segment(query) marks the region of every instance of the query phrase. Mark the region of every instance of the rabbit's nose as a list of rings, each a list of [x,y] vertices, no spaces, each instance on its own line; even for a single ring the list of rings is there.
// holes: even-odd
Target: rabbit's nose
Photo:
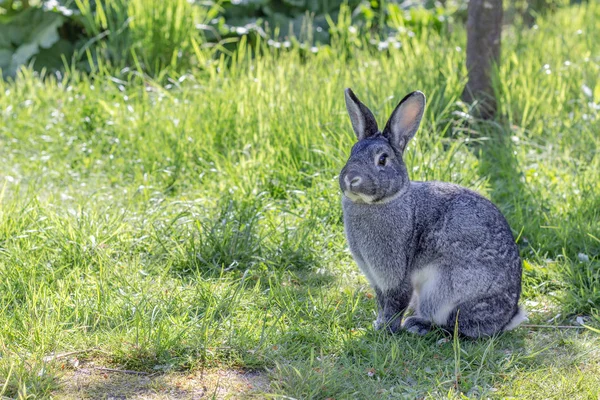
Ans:
[[[357,186],[362,182],[362,178],[358,177],[354,177],[350,182],[350,185],[353,186]]]
[[[350,188],[356,187],[362,182],[362,178],[360,176],[356,175],[346,175],[345,177],[345,181],[346,185]]]

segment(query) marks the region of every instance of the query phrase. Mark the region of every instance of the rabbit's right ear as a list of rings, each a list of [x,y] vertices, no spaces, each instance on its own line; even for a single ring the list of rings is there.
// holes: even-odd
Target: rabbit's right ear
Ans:
[[[424,112],[426,100],[424,94],[419,91],[415,91],[404,97],[393,112],[382,133],[384,137],[388,138],[391,144],[399,150],[403,152],[408,142],[415,134],[419,127]]]
[[[352,126],[359,141],[367,137],[377,134],[379,130],[375,118],[372,113],[355,95],[349,87],[345,91],[345,98],[347,110],[351,120]]]

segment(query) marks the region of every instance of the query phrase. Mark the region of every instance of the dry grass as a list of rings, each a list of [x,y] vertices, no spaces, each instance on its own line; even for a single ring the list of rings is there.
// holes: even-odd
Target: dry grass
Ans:
[[[215,369],[211,370],[153,375],[145,375],[103,370],[93,362],[89,362],[65,373],[61,380],[60,389],[52,394],[55,398],[68,399],[107,399],[118,400],[122,399],[139,400],[188,399],[233,399],[256,398],[262,397],[257,393],[268,391],[269,382],[264,372],[252,371]]]

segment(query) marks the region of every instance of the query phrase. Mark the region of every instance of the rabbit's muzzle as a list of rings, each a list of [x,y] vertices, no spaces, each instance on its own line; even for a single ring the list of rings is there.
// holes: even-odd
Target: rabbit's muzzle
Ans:
[[[364,174],[357,171],[347,170],[349,171],[343,170],[340,177],[340,187],[345,196],[356,202],[357,201],[363,203],[370,203],[374,196],[374,188],[372,183],[368,176],[364,176]]]
[[[361,192],[361,188],[364,184],[365,181],[359,172],[355,171],[347,170],[349,171],[343,170],[340,177],[340,185],[342,192],[346,193],[347,192],[355,192],[353,193]]]

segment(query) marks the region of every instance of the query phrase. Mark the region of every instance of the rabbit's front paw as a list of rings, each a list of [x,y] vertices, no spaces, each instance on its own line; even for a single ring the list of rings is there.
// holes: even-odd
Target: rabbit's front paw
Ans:
[[[379,316],[373,323],[373,328],[376,330],[386,329],[389,333],[395,333],[400,330],[401,326],[400,319],[398,318],[392,318],[387,320],[383,317]]]
[[[406,318],[402,326],[407,332],[423,335],[427,334],[431,329],[431,323],[426,319],[415,316],[410,317]]]
[[[380,330],[385,324],[385,322],[381,316],[377,316],[379,317],[377,319],[373,321],[373,326],[374,330]]]

